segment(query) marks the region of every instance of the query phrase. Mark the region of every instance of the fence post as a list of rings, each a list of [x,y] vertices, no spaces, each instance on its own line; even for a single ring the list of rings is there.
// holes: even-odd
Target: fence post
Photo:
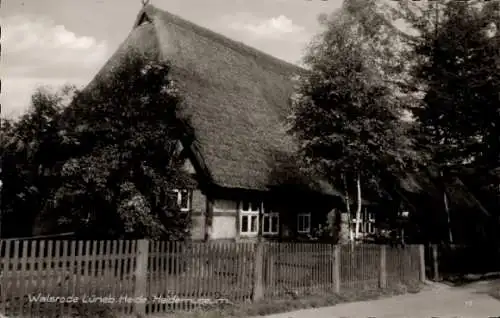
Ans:
[[[254,273],[254,284],[253,293],[252,297],[253,301],[257,301],[261,300],[264,296],[263,275],[264,253],[264,247],[263,243],[259,241],[255,246],[255,250]]]
[[[137,247],[135,275],[135,288],[134,292],[136,299],[134,306],[135,314],[145,316],[146,312],[146,302],[143,302],[142,300],[147,297],[146,293],[147,285],[147,281],[148,261],[149,257],[148,253],[149,249],[149,241],[145,239],[137,240]],[[138,301],[139,297],[141,301]]]
[[[338,245],[334,245],[334,253],[333,258],[334,256],[333,263],[333,276],[334,292],[336,293],[340,293],[340,246]]]
[[[383,289],[387,287],[387,279],[386,260],[387,257],[386,252],[386,245],[381,245],[380,258],[380,265],[379,282],[379,286],[382,290]]]
[[[437,281],[439,281],[439,276],[438,257],[438,246],[439,245],[435,244],[433,245],[432,246],[432,250],[433,268],[434,280]]]
[[[419,248],[419,254],[420,276],[420,280],[421,282],[425,282],[426,280],[426,273],[425,254],[425,246],[422,244],[418,246]]]

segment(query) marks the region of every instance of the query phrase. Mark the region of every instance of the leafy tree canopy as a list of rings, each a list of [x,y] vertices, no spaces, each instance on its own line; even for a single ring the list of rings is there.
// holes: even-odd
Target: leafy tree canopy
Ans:
[[[413,149],[413,142],[407,133],[408,127],[401,120],[403,107],[402,100],[392,92],[390,83],[385,80],[387,74],[381,71],[380,57],[371,45],[367,45],[365,34],[356,28],[347,3],[334,19],[324,20],[325,30],[311,46],[305,60],[310,72],[298,80],[296,94],[293,101],[294,109],[291,132],[298,137],[302,154],[309,166],[325,175],[334,182],[338,182],[340,175],[348,179],[344,186],[348,195],[350,186],[356,184],[358,207],[356,213],[359,221],[361,210],[361,189],[376,189],[379,195],[383,192],[380,181],[390,172],[395,173],[412,168],[419,157]],[[349,212],[349,202],[347,208]]]
[[[4,192],[12,191],[11,200],[2,202],[9,212],[21,218],[24,212],[21,207],[30,207],[32,211],[41,211],[41,219],[57,220],[58,230],[78,228],[79,233],[95,236],[160,237],[179,239],[187,237],[189,225],[189,216],[179,210],[171,189],[192,186],[191,180],[180,170],[181,161],[177,155],[177,142],[183,138],[188,138],[187,121],[178,120],[178,107],[181,100],[173,82],[168,78],[169,65],[138,54],[130,54],[124,58],[121,65],[94,85],[74,94],[70,105],[65,108],[60,107],[68,92],[53,94],[38,91],[33,98],[34,108],[20,120],[5,127],[8,142],[3,147],[11,164],[3,169]]]
[[[305,61],[311,72],[299,81],[294,99],[295,113],[293,119],[292,131],[302,140],[302,151],[305,157],[323,171],[360,173],[369,178],[379,176],[380,169],[399,169],[411,165],[408,159],[414,155],[411,146],[411,141],[404,132],[408,126],[400,121],[402,106],[401,100],[394,96],[379,72],[370,48],[366,48],[363,37],[353,34],[351,23],[343,24],[336,19],[326,25],[326,29],[311,47]]]
[[[498,68],[498,38],[491,33],[491,12],[467,2],[448,2],[435,9],[434,16],[438,22],[433,29],[422,30],[420,39],[415,46],[415,52],[419,62],[414,69],[414,79],[424,90],[424,97],[420,107],[414,109],[414,115],[420,126],[421,143],[427,145],[434,155],[434,162],[441,166],[459,166],[470,161],[480,165],[486,164],[493,168],[498,167],[500,158],[498,134],[499,115],[498,108],[500,99],[499,95],[500,79]]]

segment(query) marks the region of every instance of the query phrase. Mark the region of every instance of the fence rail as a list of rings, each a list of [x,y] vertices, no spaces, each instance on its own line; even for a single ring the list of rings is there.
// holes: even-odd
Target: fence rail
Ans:
[[[197,307],[254,301],[266,297],[279,297],[292,293],[298,295],[316,291],[340,293],[347,290],[384,288],[423,280],[425,275],[424,250],[422,246],[409,246],[398,248],[376,245],[354,245],[342,246],[327,244],[289,243],[261,243],[197,242],[187,243],[139,240],[89,241],[61,240],[0,240],[0,312],[8,315],[53,317],[56,313],[67,314],[81,306],[98,306],[104,303],[111,306],[123,316],[136,313],[156,314],[177,310],[187,310]]]

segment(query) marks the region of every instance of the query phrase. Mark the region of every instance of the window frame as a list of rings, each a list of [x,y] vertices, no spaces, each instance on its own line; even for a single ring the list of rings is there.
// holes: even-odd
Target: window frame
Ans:
[[[369,234],[374,234],[375,232],[375,217],[374,213],[367,212],[368,217],[367,218],[367,229],[366,233]]]
[[[177,198],[177,203],[180,209],[180,211],[185,212],[187,212],[191,210],[192,206],[191,200],[192,198],[192,190],[190,189],[173,189],[173,192],[176,194]],[[187,207],[182,207],[182,196],[183,192],[186,193],[187,193]]]
[[[297,216],[297,233],[302,234],[310,234],[311,230],[311,214],[310,212],[306,212],[304,213],[298,213]],[[306,217],[308,220],[308,225],[307,230],[301,230],[300,227],[300,221],[301,217]]]
[[[262,234],[265,235],[277,235],[279,234],[280,226],[279,228],[280,222],[280,217],[279,212],[270,211],[268,212],[264,212],[262,215]],[[265,231],[264,226],[266,217],[267,218],[269,219],[269,231]],[[273,226],[273,218],[276,218],[277,225],[276,227],[276,231],[272,231]]]
[[[373,234],[376,232],[375,225],[375,215],[373,212],[369,212],[365,209],[361,216],[360,229],[359,235],[362,235]],[[351,230],[354,234],[357,219],[353,218],[351,221]]]
[[[239,214],[239,236],[255,236],[259,234],[260,214],[262,210],[263,206],[263,202],[258,202],[258,206],[257,210],[253,210],[253,204],[257,202],[248,200],[243,200],[239,202],[239,206],[238,210]],[[256,217],[256,224],[255,231],[251,231],[252,223],[252,217]],[[243,230],[243,218],[247,218],[247,226],[246,230]],[[243,210],[244,203],[248,203],[248,210]]]

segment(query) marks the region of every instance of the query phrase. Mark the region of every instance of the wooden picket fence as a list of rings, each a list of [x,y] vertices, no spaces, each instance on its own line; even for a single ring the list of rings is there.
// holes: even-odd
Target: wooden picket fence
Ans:
[[[308,294],[318,292],[331,292],[338,293],[349,290],[372,290],[382,288],[391,288],[403,285],[413,285],[425,279],[424,250],[422,246],[414,245],[409,245],[404,248],[397,248],[381,245],[343,245],[295,243],[269,243],[264,246],[263,267],[264,296],[281,296],[289,294]]]
[[[403,249],[377,245],[338,246],[329,244],[284,243],[170,242],[141,240],[89,241],[62,240],[0,240],[1,271],[0,288],[0,312],[12,316],[23,316],[51,317],[69,315],[72,311],[93,309],[98,310],[105,304],[124,316],[133,315],[137,313],[153,315],[179,310],[188,310],[198,307],[221,306],[258,300],[264,297],[281,297],[291,293],[298,295],[314,292],[340,293],[346,290],[383,288],[421,281],[425,278],[424,251],[423,246],[407,246]]]

